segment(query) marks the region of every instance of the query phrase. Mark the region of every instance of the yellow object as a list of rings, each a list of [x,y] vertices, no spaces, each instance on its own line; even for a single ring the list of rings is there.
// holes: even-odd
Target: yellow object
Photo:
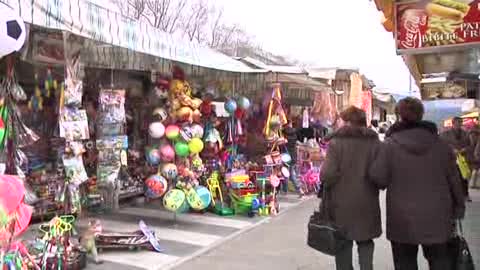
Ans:
[[[207,185],[212,197],[212,205],[215,206],[215,200],[218,196],[220,200],[223,205],[223,197],[220,185],[219,176],[218,172],[216,171],[212,173],[212,174],[207,180]]]
[[[232,176],[230,179],[230,181],[239,183],[240,182],[245,182],[249,180],[249,176],[247,175],[240,175],[236,176]]]
[[[464,155],[462,154],[457,154],[457,159],[456,161],[460,171],[461,175],[463,179],[470,179],[472,173],[467,161]]]

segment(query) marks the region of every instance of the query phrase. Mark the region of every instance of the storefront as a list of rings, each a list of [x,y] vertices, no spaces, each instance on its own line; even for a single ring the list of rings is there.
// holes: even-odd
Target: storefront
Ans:
[[[441,4],[430,1],[401,1],[387,0],[385,1],[375,1],[379,10],[384,14],[384,25],[386,30],[395,34],[397,53],[401,55],[420,89],[423,100],[448,99],[456,99],[460,98],[475,99],[479,98],[479,77],[480,73],[478,43],[480,39],[478,24],[480,20],[480,14],[475,2],[469,1],[458,1],[457,6],[458,10],[452,9],[446,9],[446,13],[438,12],[438,7],[442,8]],[[456,17],[450,16],[449,12],[456,13]]]

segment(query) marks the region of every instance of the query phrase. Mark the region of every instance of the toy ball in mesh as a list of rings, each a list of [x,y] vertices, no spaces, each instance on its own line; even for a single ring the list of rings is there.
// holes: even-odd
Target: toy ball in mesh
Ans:
[[[152,175],[145,180],[145,195],[147,198],[154,199],[162,197],[166,192],[168,188],[168,184],[167,180],[163,177],[159,175]]]
[[[177,189],[173,189],[168,192],[165,195],[163,199],[163,204],[165,208],[166,209],[172,212],[183,213],[188,211],[189,210],[189,206],[186,197],[185,193],[181,190]]]
[[[161,138],[163,137],[165,133],[165,129],[164,125],[160,122],[154,122],[150,124],[149,129],[149,134],[152,138],[157,139]]]
[[[209,190],[206,188],[202,186],[198,186],[198,187],[194,189],[194,188],[190,189],[187,193],[187,200],[191,208],[195,210],[200,211],[206,209],[210,204],[212,200],[211,194]]]
[[[155,166],[159,164],[161,160],[161,155],[159,150],[155,148],[148,148],[146,151],[145,156],[146,154],[146,159],[149,165]]]

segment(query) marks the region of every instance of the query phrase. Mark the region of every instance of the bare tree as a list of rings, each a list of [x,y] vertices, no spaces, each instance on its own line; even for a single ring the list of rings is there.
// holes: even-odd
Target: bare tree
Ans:
[[[208,0],[199,0],[198,2],[190,6],[190,10],[185,15],[183,19],[182,29],[183,31],[183,35],[187,37],[191,41],[196,41],[200,43],[205,42],[204,29],[208,22],[209,16],[211,10],[209,5]]]
[[[148,0],[147,5],[149,17],[153,17],[151,21],[149,21],[152,26],[160,29],[168,33],[174,33],[177,29],[178,31],[179,23],[181,20],[183,11],[184,11],[187,4],[187,0],[178,0],[174,1],[170,0]]]
[[[131,18],[147,22],[152,26],[170,34],[176,33],[186,38],[191,41],[195,41],[208,46],[229,55],[242,57],[247,56],[251,56],[270,64],[276,64],[283,65],[294,64],[290,59],[265,51],[259,45],[254,42],[254,38],[238,25],[226,23],[224,19],[224,10],[206,0],[198,0],[194,1],[182,0],[113,0],[120,10],[122,14]]]

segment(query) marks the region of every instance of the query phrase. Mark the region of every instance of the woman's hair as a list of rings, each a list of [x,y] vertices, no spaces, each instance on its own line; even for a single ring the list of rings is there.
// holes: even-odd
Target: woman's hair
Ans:
[[[417,122],[422,120],[423,119],[424,111],[424,107],[422,103],[419,99],[411,97],[407,97],[399,101],[396,106],[395,110],[397,114],[402,122]]]
[[[365,127],[367,126],[367,122],[366,115],[365,111],[354,106],[351,106],[346,109],[340,113],[340,118],[345,122],[347,122],[355,126],[360,126]]]

